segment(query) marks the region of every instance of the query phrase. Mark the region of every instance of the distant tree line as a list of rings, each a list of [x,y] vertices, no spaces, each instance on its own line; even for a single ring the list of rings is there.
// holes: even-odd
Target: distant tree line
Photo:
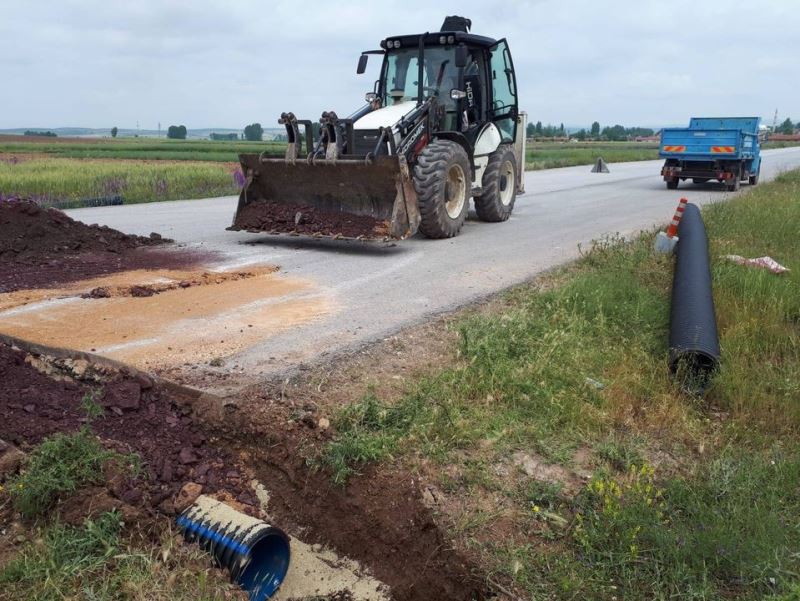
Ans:
[[[234,133],[219,133],[213,132],[208,135],[211,140],[222,141],[238,140],[240,134]]]
[[[655,132],[651,128],[633,127],[627,128],[621,125],[607,126],[601,129],[600,122],[594,121],[588,131],[584,128],[572,133],[568,134],[563,123],[558,126],[548,124],[544,126],[540,120],[535,123],[529,123],[526,130],[527,138],[564,138],[569,137],[581,140],[596,140],[619,141],[634,139],[638,137],[646,137],[653,136]]]
[[[46,131],[26,130],[24,133],[25,136],[51,137],[57,137],[57,134],[51,131]]]
[[[167,138],[172,139],[186,139],[187,135],[187,128],[183,125],[176,126],[174,125],[169,125],[167,132]]]

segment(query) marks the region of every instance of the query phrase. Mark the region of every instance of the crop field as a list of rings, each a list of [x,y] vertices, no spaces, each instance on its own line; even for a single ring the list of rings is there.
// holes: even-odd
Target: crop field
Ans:
[[[527,145],[526,158],[526,170],[533,170],[546,169],[588,164],[593,164],[600,156],[608,163],[647,160],[658,159],[658,143],[648,142],[535,142]]]
[[[126,203],[133,203],[230,195],[238,193],[237,177],[241,177],[238,166],[232,163],[118,160],[47,158],[35,158],[0,160],[0,197],[23,196],[33,198],[45,205],[55,205],[66,208],[94,202],[106,201],[118,196]]]
[[[237,162],[239,153],[250,153],[271,150],[281,152],[285,147],[285,143],[273,142],[223,141],[199,140],[172,140],[164,138],[65,138],[61,139],[45,138],[32,139],[21,136],[0,136],[0,155],[41,154],[53,157],[84,159],[121,159]]]

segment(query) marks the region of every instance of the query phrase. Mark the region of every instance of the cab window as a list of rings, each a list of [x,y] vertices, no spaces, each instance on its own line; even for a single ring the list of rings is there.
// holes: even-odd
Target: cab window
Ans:
[[[489,111],[489,117],[499,128],[505,142],[511,142],[515,139],[517,119],[517,95],[516,84],[511,57],[506,41],[502,40],[490,48],[490,72],[492,95]]]

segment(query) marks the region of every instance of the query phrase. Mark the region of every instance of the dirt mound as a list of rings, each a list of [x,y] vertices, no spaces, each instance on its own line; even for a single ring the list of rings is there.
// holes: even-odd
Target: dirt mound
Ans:
[[[154,232],[149,238],[125,234],[106,226],[88,225],[73,219],[57,209],[43,208],[31,201],[21,200],[3,202],[0,206],[0,231],[4,232],[0,240],[0,258],[22,259],[27,262],[48,261],[54,253],[85,251],[103,251],[118,253],[135,248],[170,242]]]
[[[310,206],[283,204],[266,201],[254,201],[245,207],[238,215],[236,221],[236,228],[251,231],[262,231],[270,233],[291,233],[351,238],[386,238],[389,234],[388,222],[381,220],[369,216],[355,215],[334,211],[324,211]]]
[[[0,293],[27,288],[43,287],[123,270],[145,267],[184,267],[198,263],[201,258],[193,254],[151,250],[145,253],[144,249],[172,242],[153,232],[149,237],[129,235],[105,226],[87,225],[71,218],[57,209],[43,208],[29,200],[7,200],[0,203]]]
[[[204,493],[226,490],[239,503],[252,507],[258,505],[238,458],[209,444],[209,436],[192,419],[187,401],[164,389],[147,376],[127,373],[102,366],[94,366],[85,361],[41,358],[0,344],[0,416],[0,438],[26,450],[56,432],[75,432],[87,423],[86,397],[102,408],[102,414],[91,421],[91,429],[107,447],[123,453],[136,452],[142,459],[142,473],[137,477],[109,477],[111,495],[125,503],[147,509],[156,508],[171,515],[182,487],[188,483],[200,484]]]

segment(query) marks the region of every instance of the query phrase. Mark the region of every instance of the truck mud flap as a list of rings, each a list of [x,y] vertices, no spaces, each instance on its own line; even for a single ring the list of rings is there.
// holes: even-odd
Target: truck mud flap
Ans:
[[[362,240],[401,240],[417,232],[420,219],[416,194],[405,157],[383,156],[368,160],[359,158],[331,160],[318,159],[313,162],[247,154],[239,157],[246,180],[239,199],[231,230]]]

